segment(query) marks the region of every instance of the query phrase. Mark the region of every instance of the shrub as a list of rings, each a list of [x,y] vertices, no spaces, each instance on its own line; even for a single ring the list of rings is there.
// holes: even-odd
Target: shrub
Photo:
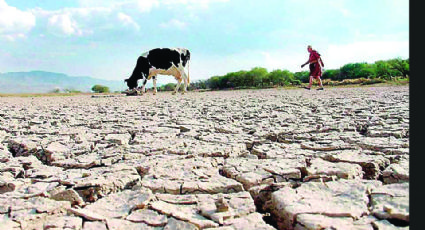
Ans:
[[[60,93],[61,89],[58,87],[56,87],[56,88],[48,92],[51,93]]]
[[[161,91],[171,91],[175,90],[175,89],[177,85],[174,83],[168,83],[168,84],[161,86]]]
[[[73,89],[64,89],[64,92],[67,93],[81,93],[81,91]]]
[[[110,92],[109,87],[101,85],[94,85],[91,89],[93,92],[98,93],[106,93]]]
[[[301,85],[301,81],[297,79],[293,80],[292,81],[292,85]]]
[[[325,79],[338,80],[338,78],[340,74],[340,70],[338,69],[330,69],[332,70],[327,70],[322,74],[322,78]]]

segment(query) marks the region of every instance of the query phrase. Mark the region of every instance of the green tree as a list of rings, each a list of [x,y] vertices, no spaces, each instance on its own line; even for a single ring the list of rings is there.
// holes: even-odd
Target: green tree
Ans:
[[[195,82],[192,82],[189,86],[188,90],[201,89],[206,89],[207,87],[206,80],[199,80]]]
[[[372,79],[376,78],[376,68],[374,64],[365,64],[360,71],[360,74],[359,72],[358,77],[363,78]]]
[[[329,69],[331,70],[326,70],[322,75],[322,79],[325,79],[338,80],[340,72],[340,70],[338,69]]]
[[[214,76],[212,77],[207,80],[207,84],[209,88],[214,89],[219,89],[220,87],[219,88],[219,83],[220,77],[218,76]]]
[[[207,85],[205,80],[201,80],[200,79],[198,88],[201,89],[207,89]]]
[[[262,82],[262,86],[265,87],[273,86],[273,82],[272,82],[270,77],[270,73],[269,73],[263,77]]]
[[[269,78],[273,85],[277,85],[281,86],[285,85],[298,84],[300,81],[296,79],[293,73],[287,70],[283,70],[277,69],[278,70],[274,70],[268,74],[268,78]]]
[[[263,84],[263,79],[268,73],[268,72],[266,68],[259,67],[255,67],[253,68],[245,74],[247,83],[248,85],[246,86],[257,87]]]
[[[240,70],[242,71],[235,72],[230,75],[232,76],[229,76],[229,80],[234,83],[235,87],[245,87],[246,85],[246,78],[245,78],[247,71],[246,71]]]
[[[293,73],[287,70],[273,70],[272,72],[268,73],[266,69],[261,67],[255,67],[248,71],[243,70],[236,72],[230,72],[223,76],[214,76],[205,81],[205,87],[212,89],[219,89],[235,87],[237,88],[256,87],[268,87],[272,85],[284,86],[285,85],[296,85],[309,82],[309,71],[297,72]],[[369,64],[365,62],[361,63],[349,63],[338,69],[330,69],[323,72],[322,79],[329,79],[335,81],[341,81],[347,79],[375,79],[367,82],[379,82],[383,79],[390,79],[393,77],[399,76],[408,77],[409,71],[409,60],[403,60],[400,58],[383,61],[377,61],[373,64]]]
[[[308,83],[309,81],[309,71],[300,71],[302,72],[298,72],[294,73],[294,77],[296,81],[297,80],[304,83]]]
[[[228,75],[224,75],[224,76],[219,77],[218,84],[219,84],[219,88],[222,89],[234,87],[231,84],[233,83],[229,82],[229,77]]]
[[[283,71],[279,69],[271,71],[268,75],[268,80],[269,78],[273,85],[277,85],[281,86],[283,84],[284,80],[284,78]]]
[[[365,67],[366,63],[351,63],[347,64],[342,67],[341,66],[339,78],[338,80],[351,79],[360,78],[362,77],[361,70]]]
[[[389,67],[390,65],[391,70],[393,70],[395,75],[404,77],[408,77],[410,68],[409,67],[409,59],[404,60],[400,58],[395,58],[397,59],[392,59],[388,61]]]
[[[246,72],[247,71],[240,71],[236,72],[231,72],[225,75],[225,76],[227,79],[227,85],[230,87],[240,87],[244,86],[244,76]]]
[[[387,80],[387,79],[391,79],[392,77],[390,69],[390,66],[388,62],[380,60],[375,62],[376,69],[376,73],[377,77]]]
[[[283,84],[287,86],[293,84],[295,79],[293,73],[287,70],[283,70],[282,72],[284,81]]]
[[[101,85],[94,85],[91,89],[93,92],[98,93],[106,93],[110,92],[109,87]]]
[[[340,70],[340,76],[344,79],[350,79],[369,78],[374,78],[376,75],[376,71],[374,65],[373,65],[366,63],[351,63],[343,66]]]

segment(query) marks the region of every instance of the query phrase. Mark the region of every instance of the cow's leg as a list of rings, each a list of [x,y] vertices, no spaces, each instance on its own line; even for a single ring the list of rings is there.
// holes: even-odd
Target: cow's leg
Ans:
[[[182,79],[181,81],[181,77],[180,79],[177,79],[177,84],[175,90],[172,94],[175,95],[178,91],[180,87]]]
[[[188,77],[185,72],[183,68],[181,71],[180,69],[180,74],[183,80],[184,85],[183,87],[182,94],[186,93],[187,92],[188,82]]]
[[[157,81],[156,76],[151,77],[153,78],[153,95],[156,95],[157,91],[156,82]]]
[[[145,94],[145,86],[147,82],[147,81],[146,77],[143,82],[142,88],[141,91],[142,96],[144,92]]]

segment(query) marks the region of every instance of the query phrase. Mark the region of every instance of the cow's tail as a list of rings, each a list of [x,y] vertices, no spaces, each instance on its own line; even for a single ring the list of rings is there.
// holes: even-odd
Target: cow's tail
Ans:
[[[187,65],[188,63],[188,69],[187,80],[189,86],[190,84],[190,74],[189,67],[190,61],[188,61]]]

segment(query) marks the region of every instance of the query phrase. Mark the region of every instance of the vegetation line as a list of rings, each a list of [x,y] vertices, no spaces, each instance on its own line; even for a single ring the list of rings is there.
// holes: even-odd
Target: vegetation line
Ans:
[[[188,90],[211,90],[232,89],[267,88],[287,86],[299,86],[309,82],[309,71],[296,72],[294,73],[284,69],[279,69],[268,72],[266,68],[256,67],[247,72],[243,70],[236,72],[230,72],[223,76],[214,76],[206,80],[201,80],[191,83]],[[366,63],[353,63],[347,64],[338,69],[325,70],[322,76],[323,85],[329,85],[333,86],[359,84],[363,85],[381,83],[394,82],[403,84],[409,82],[409,59],[396,58],[384,61],[380,60],[372,64]],[[170,83],[160,87],[159,90],[164,91],[171,91],[175,89],[176,84]]]
[[[201,80],[191,83],[187,90],[191,91],[242,89],[258,89],[282,87],[289,88],[299,87],[309,82],[309,71],[302,71],[293,73],[284,69],[278,69],[268,72],[266,68],[259,67],[255,67],[248,71],[243,70],[235,72],[230,72],[223,76],[213,76],[206,80]],[[326,86],[368,85],[382,83],[394,85],[409,84],[409,59],[396,58],[385,61],[381,60],[371,64],[367,63],[350,63],[345,65],[338,69],[325,70],[322,75],[322,83]],[[0,97],[14,96],[27,97],[56,96],[66,96],[90,94],[74,90],[66,89],[63,92],[59,89],[55,89],[47,93],[2,94],[0,94]],[[110,89],[102,85],[94,85],[91,89],[93,93],[104,94],[111,94]],[[158,91],[173,91],[176,86],[175,82],[158,87]],[[123,92],[114,92],[118,94]]]

